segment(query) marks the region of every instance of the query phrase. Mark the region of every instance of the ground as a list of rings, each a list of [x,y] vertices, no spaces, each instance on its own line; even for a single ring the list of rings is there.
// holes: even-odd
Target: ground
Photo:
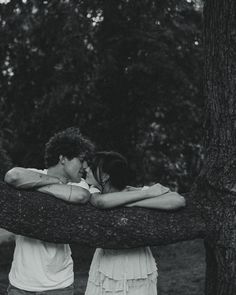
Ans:
[[[158,289],[158,295],[204,295],[205,257],[203,242],[200,240],[184,242],[166,246],[154,247],[151,249],[157,261],[159,270]],[[87,280],[89,265],[91,261],[93,252],[94,250],[89,248],[85,249],[77,246],[78,245],[72,245],[73,257],[75,261],[75,289],[76,287],[75,295],[83,295]],[[14,242],[5,242],[0,245],[0,295],[5,295],[8,282],[7,274],[8,275],[14,247]]]

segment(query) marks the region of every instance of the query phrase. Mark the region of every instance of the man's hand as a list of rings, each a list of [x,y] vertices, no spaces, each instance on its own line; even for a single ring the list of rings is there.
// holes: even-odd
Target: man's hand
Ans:
[[[69,180],[67,177],[61,176],[62,177],[57,177],[59,180],[59,184],[66,184],[70,181]]]

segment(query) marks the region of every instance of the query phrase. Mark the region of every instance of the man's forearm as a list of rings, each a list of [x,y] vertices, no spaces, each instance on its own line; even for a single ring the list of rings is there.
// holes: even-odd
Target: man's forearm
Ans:
[[[90,195],[89,191],[79,186],[72,185],[56,184],[51,184],[53,185],[48,185],[38,188],[37,190],[43,193],[49,194],[52,195],[57,198],[72,203],[83,203],[81,204],[88,202]]]
[[[24,168],[19,167],[15,167],[8,171],[5,176],[4,181],[9,184],[15,187],[15,188],[24,189],[38,188],[47,185],[52,184],[56,184],[60,183],[60,179],[56,177],[54,177]]]

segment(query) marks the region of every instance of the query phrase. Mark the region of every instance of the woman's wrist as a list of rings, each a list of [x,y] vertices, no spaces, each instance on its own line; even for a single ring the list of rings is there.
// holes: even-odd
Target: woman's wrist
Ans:
[[[155,184],[151,186],[147,189],[144,190],[144,192],[146,192],[149,198],[150,196],[150,198],[160,196],[169,192],[169,188],[165,187],[158,183]]]

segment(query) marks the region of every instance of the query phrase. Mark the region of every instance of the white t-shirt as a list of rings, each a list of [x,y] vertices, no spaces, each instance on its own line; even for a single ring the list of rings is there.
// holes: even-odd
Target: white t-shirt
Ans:
[[[60,244],[50,243],[18,235],[16,237],[16,243],[13,260],[9,276],[9,280],[12,286],[28,291],[36,292],[56,289],[65,288],[72,284],[74,280],[73,263],[71,256],[71,250],[69,244]],[[78,185],[88,189],[88,184],[83,180],[79,183],[69,183],[73,185]],[[47,170],[41,170],[31,169],[44,174],[47,174]]]

